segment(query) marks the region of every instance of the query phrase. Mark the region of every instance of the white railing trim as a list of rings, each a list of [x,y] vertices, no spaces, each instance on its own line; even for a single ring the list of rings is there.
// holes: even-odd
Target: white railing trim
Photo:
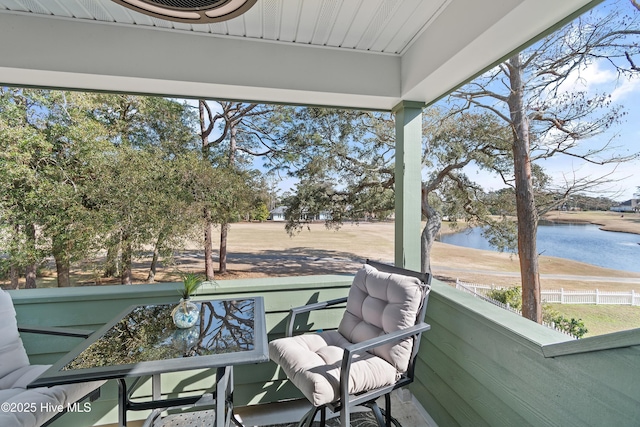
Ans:
[[[541,297],[543,301],[549,303],[572,304],[622,305],[640,306],[640,295],[633,290],[628,292],[622,291],[602,291],[598,289],[592,290],[565,290],[563,288],[556,290],[541,290]],[[463,286],[474,293],[485,297],[487,292],[494,289],[506,289],[506,287],[492,286],[463,282],[457,280],[457,285]]]

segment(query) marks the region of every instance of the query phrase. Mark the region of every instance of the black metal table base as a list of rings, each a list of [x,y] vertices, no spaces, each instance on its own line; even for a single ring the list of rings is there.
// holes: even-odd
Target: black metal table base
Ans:
[[[161,392],[160,375],[154,375],[152,379],[152,399],[141,402],[134,402],[131,397],[134,387],[129,390],[125,378],[118,378],[118,426],[127,427],[127,411],[155,410],[160,412],[171,409],[215,404],[215,427],[228,427],[232,420],[237,427],[243,426],[233,413],[233,366],[216,368],[216,395],[214,400],[203,399],[203,395],[161,399]]]

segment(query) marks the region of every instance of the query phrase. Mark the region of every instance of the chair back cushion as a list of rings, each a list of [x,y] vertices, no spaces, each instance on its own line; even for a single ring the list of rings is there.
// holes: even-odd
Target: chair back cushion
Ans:
[[[18,369],[29,365],[29,360],[19,335],[17,326],[16,313],[10,295],[0,288],[0,378]]]
[[[424,285],[416,278],[397,274],[382,272],[369,265],[365,265],[362,269],[357,272],[349,292],[345,314],[337,330],[350,342],[356,343],[415,325],[425,294]],[[399,373],[407,370],[414,340],[410,338],[402,341],[375,348],[371,352],[377,356],[384,359],[396,368]]]

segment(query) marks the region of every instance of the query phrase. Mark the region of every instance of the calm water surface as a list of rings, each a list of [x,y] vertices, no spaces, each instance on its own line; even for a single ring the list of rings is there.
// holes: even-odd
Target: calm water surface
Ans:
[[[544,255],[570,259],[612,269],[640,272],[640,235],[636,234],[602,231],[596,225],[574,224],[555,224],[541,223],[538,228],[537,244],[538,252]],[[474,228],[459,233],[442,236],[441,241],[445,243],[472,248],[488,250],[495,250],[482,235],[480,228]]]

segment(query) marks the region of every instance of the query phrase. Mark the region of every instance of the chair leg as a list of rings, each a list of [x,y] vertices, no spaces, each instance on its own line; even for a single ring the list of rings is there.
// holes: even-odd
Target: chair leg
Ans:
[[[351,427],[350,420],[350,415],[348,402],[344,402],[344,403],[341,408],[340,415],[341,427]]]
[[[398,420],[391,416],[391,397],[390,393],[385,395],[385,409],[381,409],[375,400],[368,402],[363,405],[372,410],[372,412],[379,427],[402,427]]]
[[[375,401],[374,401],[367,405],[372,411],[379,427],[385,427],[385,421],[381,411],[379,407]]]
[[[392,394],[389,393],[385,394],[385,426],[387,427],[391,427],[391,395]]]
[[[312,407],[303,417],[298,423],[298,427],[311,427],[312,424],[316,414],[320,408],[318,407]],[[324,409],[323,407],[323,411],[324,413]]]

